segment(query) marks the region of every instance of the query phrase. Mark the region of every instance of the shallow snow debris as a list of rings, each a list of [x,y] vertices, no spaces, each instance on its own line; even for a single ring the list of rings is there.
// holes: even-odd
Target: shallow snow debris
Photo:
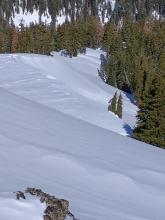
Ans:
[[[40,189],[31,188],[27,188],[25,191],[25,193],[28,193],[34,196],[38,196],[42,204],[43,203],[45,202],[47,207],[46,208],[44,212],[43,219],[46,220],[63,220],[68,216],[72,218],[73,220],[77,220],[74,216],[69,210],[69,203],[68,201],[63,199],[59,199],[54,196],[48,195],[50,194],[45,193]]]

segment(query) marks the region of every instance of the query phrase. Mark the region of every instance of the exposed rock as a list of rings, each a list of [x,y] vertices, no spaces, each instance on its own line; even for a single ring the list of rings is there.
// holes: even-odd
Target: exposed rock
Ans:
[[[44,215],[43,218],[45,220],[51,220],[50,216],[48,215]]]
[[[67,216],[71,217],[73,220],[77,220],[74,216],[69,210],[69,202],[66,200],[57,198],[54,196],[48,195],[50,194],[45,193],[40,189],[31,188],[27,188],[25,191],[25,192],[30,194],[34,196],[36,196],[40,199],[41,203],[46,203],[46,208],[44,212],[43,219],[46,220],[65,220]]]
[[[23,192],[22,191],[18,191],[17,190],[16,195],[17,200],[20,200],[22,197],[22,199],[26,199],[26,198]]]

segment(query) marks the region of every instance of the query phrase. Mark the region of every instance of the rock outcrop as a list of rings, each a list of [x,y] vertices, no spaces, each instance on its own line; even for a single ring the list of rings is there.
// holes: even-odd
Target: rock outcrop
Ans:
[[[74,216],[69,210],[69,201],[68,201],[64,199],[60,199],[50,195],[44,192],[40,189],[32,188],[28,187],[25,191],[25,193],[29,194],[38,198],[39,198],[40,202],[46,204],[46,208],[43,215],[43,219],[46,220],[65,220],[68,216],[73,220],[77,220]],[[17,199],[24,198],[22,199],[26,199],[26,198],[23,192],[19,191],[15,193],[17,194],[16,195]]]

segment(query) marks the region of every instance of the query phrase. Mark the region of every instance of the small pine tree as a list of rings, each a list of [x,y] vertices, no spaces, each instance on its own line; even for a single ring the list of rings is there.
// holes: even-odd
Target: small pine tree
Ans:
[[[117,98],[117,92],[116,92],[112,99],[109,101],[110,105],[108,107],[108,111],[110,111],[116,114],[116,110]]]
[[[122,113],[123,109],[122,108],[123,103],[122,100],[122,96],[120,92],[120,95],[118,99],[117,108],[116,113],[118,116],[118,117],[122,119]]]

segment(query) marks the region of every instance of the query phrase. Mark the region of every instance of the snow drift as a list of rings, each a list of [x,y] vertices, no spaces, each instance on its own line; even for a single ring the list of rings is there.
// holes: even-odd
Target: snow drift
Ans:
[[[97,75],[97,69],[99,65],[99,58],[101,51],[88,50],[87,55],[82,55],[71,60],[56,53],[54,57],[50,57],[34,55],[0,55],[0,80],[1,84],[0,95],[0,210],[0,220],[8,220],[15,219],[20,220],[24,219],[41,220],[44,207],[38,201],[28,197],[27,201],[16,201],[13,192],[17,190],[24,189],[29,186],[39,188],[60,198],[65,198],[70,201],[71,210],[78,219],[95,220],[111,219],[116,220],[164,220],[165,186],[165,151],[132,139],[126,136],[127,130],[124,126],[133,126],[135,122],[136,107],[124,93],[124,117],[122,121],[112,114],[107,112],[107,103],[117,90],[104,84]]]

